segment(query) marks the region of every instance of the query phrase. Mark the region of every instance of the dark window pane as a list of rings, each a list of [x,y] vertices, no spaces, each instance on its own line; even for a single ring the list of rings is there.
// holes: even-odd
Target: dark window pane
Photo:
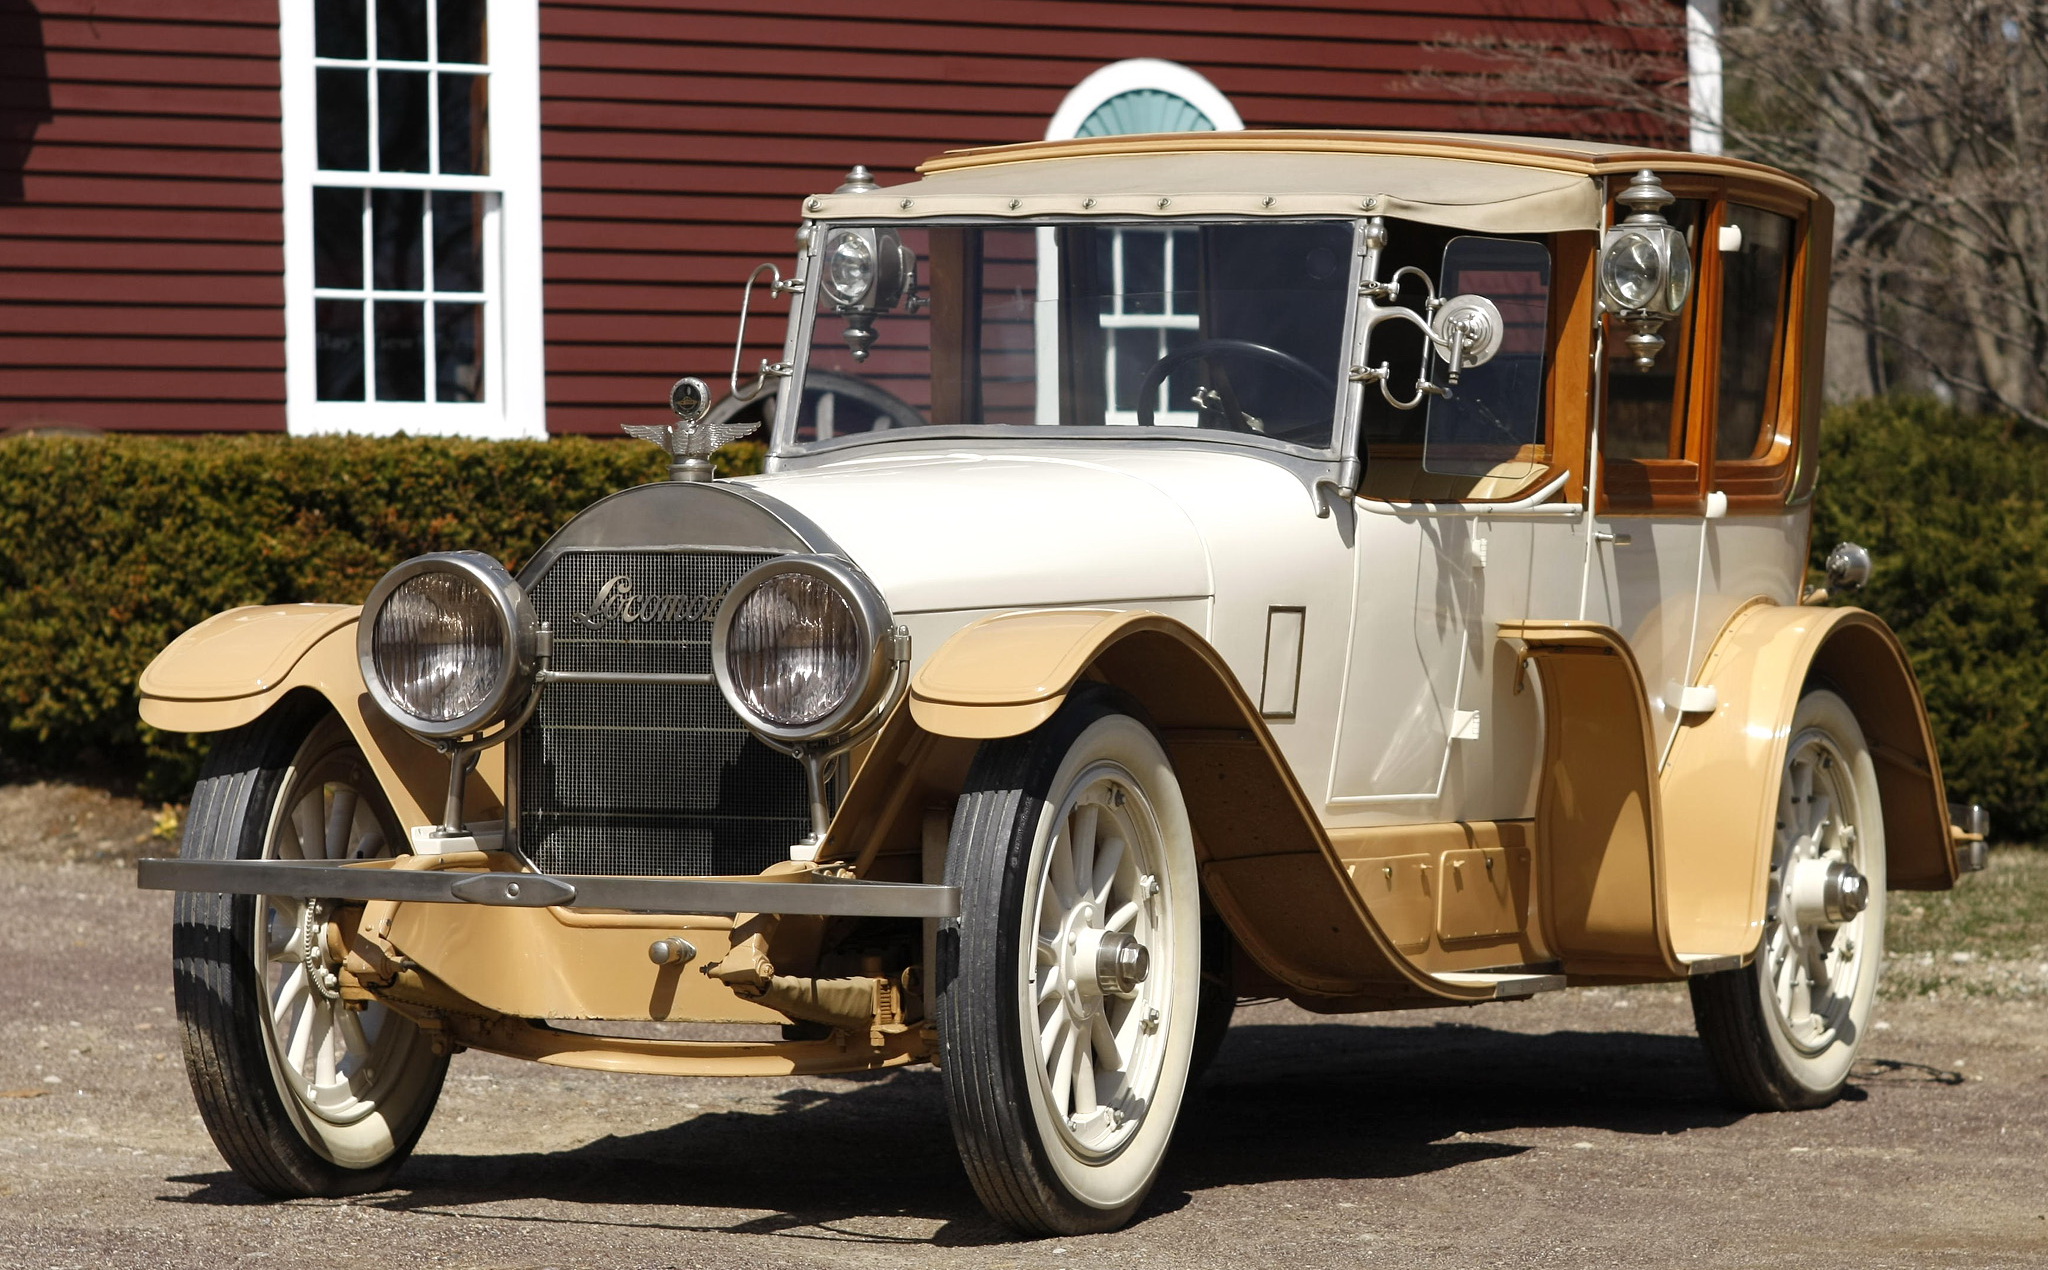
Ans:
[[[482,305],[440,303],[435,305],[436,377],[436,400],[443,402],[475,402],[483,399]]]
[[[377,56],[381,60],[424,61],[427,57],[426,0],[377,0]]]
[[[359,301],[320,300],[315,302],[317,398],[323,401],[362,401],[364,395],[363,303]]]
[[[379,71],[378,76],[378,108],[379,170],[389,172],[428,172],[428,127],[427,72]]]
[[[366,18],[364,0],[315,0],[315,54],[321,58],[361,59],[366,57],[367,47]]]
[[[378,190],[371,193],[373,229],[373,276],[375,289],[420,291],[423,287],[422,216],[425,194],[415,190]]]
[[[438,0],[438,58],[439,62],[485,63],[487,59],[485,11],[487,0]]]
[[[367,72],[342,69],[319,69],[316,76],[317,161],[320,169],[365,171],[369,166]]]
[[[487,101],[488,79],[484,76],[444,73],[439,76],[440,108],[440,171],[445,174],[488,174]]]
[[[1160,314],[1164,312],[1164,250],[1166,235],[1158,231],[1122,230],[1124,313]]]
[[[314,215],[315,287],[359,289],[363,284],[362,212],[364,192],[354,189],[316,188],[313,192]]]
[[[1131,411],[1139,409],[1139,390],[1147,374],[1162,356],[1161,333],[1154,329],[1117,329],[1111,333],[1115,359],[1112,409]]]
[[[483,289],[482,262],[483,236],[483,196],[464,193],[437,193],[432,196],[434,247],[434,289],[439,291],[478,292]]]
[[[424,401],[423,303],[417,302],[379,302],[374,305],[376,376],[376,398],[381,401]]]
[[[1716,458],[1725,462],[1759,457],[1771,441],[1771,384],[1783,314],[1793,227],[1790,218],[1731,203],[1725,221],[1741,233],[1738,249],[1720,253],[1724,277]]]

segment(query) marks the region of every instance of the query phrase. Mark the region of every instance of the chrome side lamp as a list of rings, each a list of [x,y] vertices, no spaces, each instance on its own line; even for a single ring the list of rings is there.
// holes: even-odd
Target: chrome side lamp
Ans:
[[[834,227],[825,235],[820,260],[823,296],[847,322],[844,338],[857,363],[865,361],[875,340],[874,319],[880,313],[890,311],[907,296],[914,297],[916,288],[916,257],[894,230],[875,226]],[[878,188],[866,167],[856,165],[835,193],[868,193]],[[908,307],[914,310],[918,302],[913,298]]]
[[[1599,296],[1602,309],[1630,331],[1624,342],[1633,353],[1638,370],[1649,371],[1666,342],[1658,332],[1664,324],[1679,314],[1691,292],[1692,270],[1686,237],[1662,215],[1661,210],[1676,200],[1651,170],[1639,170],[1615,201],[1631,209],[1631,214],[1608,230],[1602,245],[1599,268]]]

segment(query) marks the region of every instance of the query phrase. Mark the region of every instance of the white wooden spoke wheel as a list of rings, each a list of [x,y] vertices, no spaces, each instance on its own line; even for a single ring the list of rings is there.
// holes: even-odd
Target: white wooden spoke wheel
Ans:
[[[1775,834],[1760,948],[1750,967],[1692,981],[1696,1020],[1718,1075],[1738,1100],[1762,1110],[1819,1106],[1839,1095],[1868,1025],[1882,964],[1886,880],[1883,831],[1874,766],[1864,734],[1845,702],[1833,692],[1818,688],[1805,694],[1797,707],[1780,776]]]
[[[340,998],[336,971],[343,950],[332,946],[327,935],[332,905],[320,900],[259,896],[265,938],[258,969],[265,982],[267,1043],[280,1085],[308,1115],[335,1127],[353,1125],[372,1115],[406,1073],[407,1061],[424,1042],[417,1029],[378,1003],[352,1009]],[[277,805],[269,859],[372,859],[392,854],[375,782],[359,752],[346,745],[316,754],[311,767],[294,766],[290,784]]]
[[[1158,1174],[1186,1086],[1200,995],[1200,900],[1187,813],[1169,761],[1152,731],[1115,694],[1081,692],[1034,734],[984,745],[956,812],[946,876],[962,890],[962,917],[942,926],[938,1003],[944,1078],[957,1142],[971,1180],[991,1213],[1022,1231],[1077,1234],[1113,1228],[1130,1218]]]
[[[378,1003],[354,1010],[339,997],[338,969],[343,954],[332,905],[321,900],[183,892],[178,897],[173,939],[176,1003],[184,1028],[188,1073],[203,1120],[226,1161],[253,1188],[278,1196],[337,1195],[377,1188],[413,1148],[438,1096],[447,1062],[415,1024]],[[216,859],[366,859],[389,855],[400,840],[394,818],[360,749],[342,724],[317,698],[297,698],[219,739],[195,790],[180,855]]]
[[[1086,1158],[1105,1157],[1125,1144],[1153,1100],[1165,1055],[1161,1032],[1173,1007],[1174,930],[1163,918],[1160,832],[1155,813],[1131,773],[1113,763],[1099,763],[1082,772],[1068,801],[1051,816],[1052,832],[1036,882],[1038,919],[1031,964],[1024,968],[1027,1025],[1037,1040],[1037,1073],[1045,1082],[1042,1090],[1069,1149]]]

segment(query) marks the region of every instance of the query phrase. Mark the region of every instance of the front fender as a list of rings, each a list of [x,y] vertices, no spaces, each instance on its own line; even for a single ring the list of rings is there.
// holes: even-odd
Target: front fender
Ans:
[[[374,706],[364,687],[355,649],[359,606],[294,604],[238,608],[216,615],[185,632],[152,661],[139,679],[140,715],[146,724],[166,732],[218,732],[252,723],[293,692],[311,691],[324,697],[360,744],[400,822],[408,827],[438,824],[448,776],[448,762],[426,743],[403,730]],[[466,815],[476,822],[503,817],[504,761],[502,746],[484,751],[467,786]]]

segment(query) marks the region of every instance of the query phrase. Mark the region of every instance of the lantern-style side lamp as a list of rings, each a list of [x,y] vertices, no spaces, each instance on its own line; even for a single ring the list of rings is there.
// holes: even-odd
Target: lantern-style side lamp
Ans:
[[[1683,234],[1663,217],[1662,209],[1676,200],[1651,170],[1639,170],[1616,200],[1633,213],[1607,231],[1602,247],[1599,272],[1599,291],[1602,308],[1631,332],[1624,338],[1639,370],[1650,370],[1666,341],[1658,332],[1665,323],[1678,315],[1690,293],[1692,271],[1688,245]]]

